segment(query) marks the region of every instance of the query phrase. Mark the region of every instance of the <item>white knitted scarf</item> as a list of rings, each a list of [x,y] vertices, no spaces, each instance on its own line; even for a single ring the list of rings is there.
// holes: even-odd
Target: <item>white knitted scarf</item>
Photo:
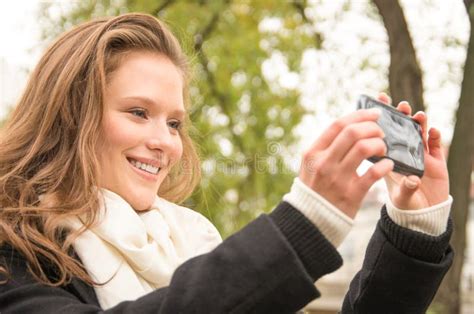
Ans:
[[[222,240],[217,230],[205,217],[194,211],[177,205],[157,197],[151,209],[143,213],[138,213],[120,196],[108,190],[101,190],[104,197],[105,206],[101,207],[99,222],[96,226],[87,230],[78,237],[73,244],[74,248],[91,277],[99,283],[108,282],[103,285],[94,287],[100,306],[105,310],[125,300],[134,300],[158,288],[167,286],[175,269],[182,263],[192,257],[208,252],[217,246]],[[73,230],[77,230],[84,225],[79,218],[68,220],[68,224]]]

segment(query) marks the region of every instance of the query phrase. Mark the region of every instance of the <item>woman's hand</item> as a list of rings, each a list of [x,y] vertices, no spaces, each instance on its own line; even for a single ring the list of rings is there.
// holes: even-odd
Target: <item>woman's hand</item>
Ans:
[[[424,147],[424,162],[425,170],[422,178],[413,175],[409,176],[405,176],[391,171],[385,178],[391,201],[398,209],[419,209],[429,207],[438,204],[447,200],[449,193],[449,180],[447,167],[441,145],[441,135],[438,129],[432,128],[427,131],[427,115],[423,112],[418,112],[411,117],[419,123],[422,129],[422,135]],[[411,116],[411,107],[405,100],[398,104],[397,109],[406,115]],[[378,98],[378,100],[388,105],[391,101],[387,94],[381,93]]]
[[[301,181],[350,217],[353,218],[357,212],[364,197],[371,186],[377,181],[389,173],[393,168],[393,161],[384,159],[376,163],[363,175],[359,176],[356,171],[362,161],[371,156],[383,156],[386,152],[386,146],[383,140],[384,135],[382,130],[376,123],[381,111],[374,109],[369,110],[359,110],[336,120],[323,133],[303,156],[299,177]]]

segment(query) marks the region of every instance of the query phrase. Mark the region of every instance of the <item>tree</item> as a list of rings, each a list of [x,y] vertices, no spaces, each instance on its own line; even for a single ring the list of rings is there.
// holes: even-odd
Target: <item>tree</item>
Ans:
[[[474,84],[474,3],[473,0],[464,1],[471,27],[462,83],[458,109],[456,115],[456,123],[454,128],[454,132],[449,151],[448,162],[448,167],[451,187],[450,192],[454,200],[453,204],[452,217],[454,224],[454,231],[451,243],[456,254],[454,262],[450,270],[447,274],[437,295],[436,301],[443,306],[442,313],[460,313],[460,285],[466,245],[466,224],[468,220],[472,165],[474,160],[474,137],[472,136],[474,117],[474,92],[472,88]]]
[[[289,72],[298,71],[302,51],[320,39],[316,34],[302,29],[302,25],[308,24],[309,20],[304,14],[305,2],[281,3],[270,1],[257,1],[251,5],[245,1],[233,2],[229,0],[211,1],[161,1],[131,0],[119,2],[102,0],[75,2],[63,11],[59,20],[50,17],[51,4],[45,4],[42,19],[46,33],[53,35],[78,23],[97,16],[112,15],[129,11],[151,13],[168,23],[194,61],[195,78],[190,89],[192,106],[191,117],[195,127],[194,137],[199,144],[203,165],[203,180],[197,192],[185,204],[207,215],[224,235],[229,235],[242,227],[259,214],[270,210],[280,201],[283,194],[288,191],[296,171],[287,167],[284,158],[285,149],[297,141],[292,131],[306,111],[299,103],[299,91],[294,88],[286,88],[268,79],[262,69],[262,62],[274,55],[280,56],[285,62]],[[261,29],[263,20],[272,21],[279,31]]]
[[[453,265],[443,281],[434,303],[434,308],[442,313],[460,313],[460,286],[466,240],[466,223],[468,219],[471,176],[474,152],[474,139],[472,135],[472,124],[474,120],[474,92],[472,88],[474,84],[474,28],[471,27],[460,97],[456,117],[455,125],[448,156],[448,167],[450,183],[450,193],[453,197],[452,216],[454,224],[454,231],[451,242],[456,254]],[[423,110],[422,93],[423,95],[422,75],[416,57],[412,42],[402,10],[398,1],[373,0],[381,15],[388,34],[391,58],[389,80],[391,94],[395,101],[406,99],[415,105],[416,110]],[[474,15],[474,9],[473,0],[464,1],[471,25],[473,25]]]
[[[393,104],[398,104],[401,100],[405,100],[409,102],[415,112],[425,110],[423,98],[423,92],[422,73],[418,63],[415,50],[402,9],[398,1],[373,0],[383,20],[388,36],[390,53],[389,84],[390,94],[393,99]]]

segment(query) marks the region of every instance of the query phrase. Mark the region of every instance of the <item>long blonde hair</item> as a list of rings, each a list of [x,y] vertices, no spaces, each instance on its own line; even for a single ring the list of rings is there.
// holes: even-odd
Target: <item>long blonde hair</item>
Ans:
[[[29,271],[39,282],[50,285],[63,285],[75,276],[90,284],[94,283],[78,260],[73,257],[71,243],[76,235],[64,230],[61,222],[68,217],[79,215],[85,218],[85,225],[89,227],[95,223],[99,207],[97,189],[98,160],[95,149],[101,134],[101,123],[103,111],[103,102],[107,81],[120,64],[122,59],[131,51],[150,51],[167,56],[181,71],[187,86],[189,79],[188,62],[178,42],[166,26],[154,17],[143,14],[127,14],[116,17],[100,19],[82,24],[60,36],[45,53],[32,73],[25,90],[0,135],[0,243],[10,245],[26,258]],[[199,160],[187,129],[189,121],[181,131],[183,146],[183,156],[180,163],[174,167],[158,192],[160,196],[174,202],[180,202],[189,196],[201,178]],[[49,278],[42,267],[46,264],[56,270],[56,279]],[[8,275],[7,265],[0,265],[0,274]]]

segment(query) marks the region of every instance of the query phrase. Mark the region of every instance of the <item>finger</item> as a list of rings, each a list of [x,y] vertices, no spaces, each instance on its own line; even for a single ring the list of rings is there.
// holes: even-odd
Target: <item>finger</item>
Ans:
[[[425,113],[421,111],[419,111],[411,118],[417,122],[418,122],[422,130],[421,134],[422,136],[423,145],[425,150],[428,150],[428,145],[427,140],[428,142],[427,127],[427,117]]]
[[[309,150],[314,152],[328,148],[335,139],[347,125],[364,121],[376,121],[380,117],[381,113],[380,109],[376,108],[370,109],[364,109],[358,110],[336,120],[325,130],[312,146]]]
[[[383,138],[384,134],[381,128],[376,122],[372,121],[367,121],[365,122],[355,123],[349,125],[343,129],[328,148],[328,154],[333,161],[338,162],[342,160],[346,155],[354,144],[358,141],[363,139],[372,138]]]
[[[409,209],[409,202],[411,198],[418,188],[421,183],[421,179],[417,176],[411,175],[412,176],[403,177],[402,181],[398,189],[398,192],[394,194],[392,201],[395,206],[400,209]]]
[[[411,107],[407,101],[402,101],[398,104],[397,109],[397,110],[405,114],[410,116],[412,111]]]
[[[379,93],[378,97],[377,97],[379,101],[385,104],[390,105],[391,105],[392,101],[392,100],[386,93],[382,92],[380,93]]]
[[[385,142],[380,138],[369,138],[367,139],[359,140],[354,144],[346,155],[342,160],[340,164],[343,171],[355,171],[359,166],[363,160],[373,156],[379,156],[381,157],[385,155],[387,148]]]
[[[404,175],[392,171],[385,176],[384,175],[384,179],[389,192],[390,193],[398,186],[398,182],[401,182],[404,176]]]
[[[412,119],[419,123],[421,127],[422,131],[422,136],[424,144],[426,145],[428,137],[427,132],[427,116],[424,112],[420,111],[413,115]]]
[[[428,146],[429,154],[433,156],[434,158],[444,160],[444,153],[442,149],[441,142],[441,135],[440,131],[435,128],[431,128],[428,133],[429,134],[428,141]]]
[[[392,171],[394,166],[394,162],[390,159],[384,158],[376,163],[367,170],[366,173],[359,178],[358,185],[359,193],[363,193],[365,194],[374,183],[388,174]]]

